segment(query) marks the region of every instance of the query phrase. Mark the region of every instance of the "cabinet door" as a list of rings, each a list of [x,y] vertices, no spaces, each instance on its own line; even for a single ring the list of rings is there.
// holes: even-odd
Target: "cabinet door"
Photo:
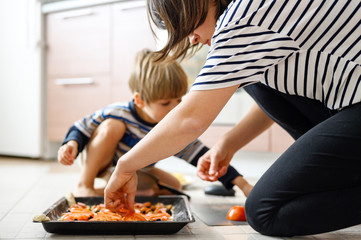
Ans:
[[[109,80],[109,75],[95,75],[91,76],[83,75],[85,76],[73,77],[61,76],[48,78],[47,124],[47,133],[49,141],[62,141],[70,126],[76,121],[84,117],[84,116],[104,107],[109,103],[109,87],[110,89]]]
[[[109,72],[110,64],[110,5],[101,6],[50,14],[47,17],[47,41],[48,45],[47,54],[47,69],[48,75],[81,74],[104,73]]]
[[[155,51],[156,42],[152,34],[147,17],[146,1],[141,1],[132,1],[114,4],[112,9],[113,17],[113,45],[112,52],[113,56],[112,73],[112,87],[111,91],[112,101],[129,101],[132,97],[131,91],[129,90],[128,83],[129,76],[134,64],[134,58],[137,53],[144,48],[148,48]]]

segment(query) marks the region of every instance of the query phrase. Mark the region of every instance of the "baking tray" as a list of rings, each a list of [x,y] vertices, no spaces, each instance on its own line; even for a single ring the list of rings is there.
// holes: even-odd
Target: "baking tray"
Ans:
[[[191,213],[188,200],[185,196],[167,195],[162,195],[164,196],[151,197],[140,196],[135,198],[135,201],[141,203],[150,201],[153,204],[159,202],[173,205],[173,221],[152,221],[112,222],[101,221],[97,222],[81,221],[58,221],[58,219],[62,213],[66,212],[69,206],[64,196],[43,213],[51,219],[47,222],[41,222],[45,230],[50,233],[80,235],[100,234],[104,235],[109,234],[125,235],[156,234],[172,234],[177,232],[190,222],[194,222],[194,218]],[[77,197],[74,199],[78,202],[82,202],[88,205],[93,205],[103,203],[105,199],[102,197]]]

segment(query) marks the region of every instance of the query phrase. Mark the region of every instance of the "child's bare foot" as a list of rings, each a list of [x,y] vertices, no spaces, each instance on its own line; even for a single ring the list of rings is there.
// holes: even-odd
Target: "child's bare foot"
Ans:
[[[242,190],[242,191],[247,198],[248,196],[251,191],[253,187],[254,186],[248,183],[246,183],[241,190]]]
[[[86,197],[99,196],[103,196],[104,194],[104,188],[100,189],[95,189],[84,187],[77,187],[75,191],[74,190],[74,195],[77,197]]]
[[[235,178],[232,182],[234,184],[238,186],[242,191],[246,197],[248,196],[251,191],[253,187],[254,186],[250,184],[241,176],[239,176]]]

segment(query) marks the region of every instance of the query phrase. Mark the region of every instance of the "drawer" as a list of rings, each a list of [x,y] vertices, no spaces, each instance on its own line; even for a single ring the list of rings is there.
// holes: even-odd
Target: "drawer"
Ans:
[[[56,75],[90,73],[105,73],[110,71],[110,5],[93,7],[51,14],[47,15],[47,25],[46,29],[47,35],[47,71],[49,75]]]
[[[65,135],[69,128],[74,122],[95,111],[102,108],[111,103],[109,94],[110,90],[110,81],[108,75],[95,75],[91,76],[83,76],[69,77],[65,76],[51,77],[48,80],[48,84],[47,88],[48,92],[47,97],[47,136],[50,141],[61,141],[64,139]]]

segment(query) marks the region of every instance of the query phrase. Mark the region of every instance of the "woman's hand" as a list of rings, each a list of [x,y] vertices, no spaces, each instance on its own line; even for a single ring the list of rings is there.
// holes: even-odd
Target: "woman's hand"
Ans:
[[[201,179],[209,181],[216,181],[220,177],[226,173],[229,164],[233,156],[236,152],[255,138],[267,129],[273,124],[273,120],[268,117],[258,106],[257,104],[254,104],[246,116],[234,127],[223,136],[221,140],[217,143],[206,153],[199,159],[197,166],[197,174]]]
[[[109,181],[105,190],[104,201],[105,207],[111,210],[115,211],[122,208],[126,208],[133,212],[134,210],[134,201],[137,188],[137,183],[138,181],[136,172],[126,173],[115,170],[113,173]]]
[[[199,160],[197,166],[197,175],[202,179],[208,181],[217,181],[219,177],[223,176],[227,171],[230,162],[234,154],[222,147],[222,143],[218,143],[205,153]]]
[[[71,165],[73,164],[78,152],[78,144],[76,141],[72,140],[71,140],[59,148],[58,153],[58,162],[64,165]]]

